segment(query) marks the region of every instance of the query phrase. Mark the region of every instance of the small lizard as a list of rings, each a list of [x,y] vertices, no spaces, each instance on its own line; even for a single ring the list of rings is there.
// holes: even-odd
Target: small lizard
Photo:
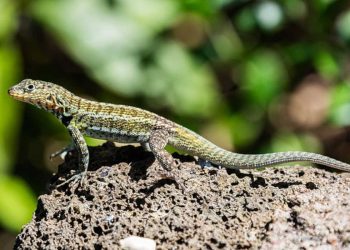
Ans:
[[[88,148],[83,135],[106,140],[127,143],[139,143],[146,149],[150,150],[154,155],[156,159],[168,174],[168,177],[174,177],[170,171],[177,163],[165,149],[168,144],[181,151],[227,168],[236,169],[249,169],[289,162],[302,161],[312,162],[345,171],[350,171],[350,165],[326,156],[314,153],[297,151],[282,152],[263,154],[241,154],[228,151],[217,146],[196,133],[178,124],[156,114],[136,107],[98,102],[80,98],[64,88],[55,84],[38,80],[25,79],[8,90],[9,95],[18,100],[32,104],[51,113],[58,118],[67,129],[74,143],[51,156],[54,157],[75,147],[79,155],[79,173],[68,179],[65,183],[73,179],[78,179],[82,182],[87,171],[89,162],[89,155]]]

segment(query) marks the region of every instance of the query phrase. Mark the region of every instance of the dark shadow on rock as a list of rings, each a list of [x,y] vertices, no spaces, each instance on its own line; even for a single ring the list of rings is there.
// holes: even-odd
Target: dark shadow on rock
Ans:
[[[291,186],[298,185],[302,185],[302,182],[298,181],[290,182],[281,181],[283,182],[277,182],[279,183],[272,184],[272,186],[282,189],[289,188]]]

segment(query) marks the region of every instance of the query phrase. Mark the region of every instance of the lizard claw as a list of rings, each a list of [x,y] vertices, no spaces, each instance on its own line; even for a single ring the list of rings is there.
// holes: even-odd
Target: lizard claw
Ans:
[[[72,182],[73,185],[77,182],[79,181],[79,184],[82,186],[84,186],[85,174],[84,172],[79,172],[81,173],[78,173],[72,176],[68,179],[61,183],[55,186],[58,188],[65,185],[66,184],[70,182]]]

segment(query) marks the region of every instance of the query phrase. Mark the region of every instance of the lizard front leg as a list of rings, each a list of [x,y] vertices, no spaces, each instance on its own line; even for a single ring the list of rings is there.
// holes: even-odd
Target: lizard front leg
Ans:
[[[82,134],[78,128],[72,124],[71,124],[67,126],[68,131],[72,139],[73,143],[75,147],[78,152],[79,164],[79,173],[73,176],[64,182],[58,185],[57,187],[61,186],[73,180],[81,179],[80,180],[81,184],[82,184],[87,172],[89,161],[89,153],[87,145],[84,138]]]

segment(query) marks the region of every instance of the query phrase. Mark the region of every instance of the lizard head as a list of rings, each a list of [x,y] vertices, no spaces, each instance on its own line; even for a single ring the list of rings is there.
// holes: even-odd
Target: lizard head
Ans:
[[[55,84],[38,80],[25,79],[16,85],[12,87],[8,90],[9,95],[18,100],[35,105],[39,108],[52,112],[58,113],[62,113],[69,104],[67,102],[73,95],[72,93],[62,87]]]

